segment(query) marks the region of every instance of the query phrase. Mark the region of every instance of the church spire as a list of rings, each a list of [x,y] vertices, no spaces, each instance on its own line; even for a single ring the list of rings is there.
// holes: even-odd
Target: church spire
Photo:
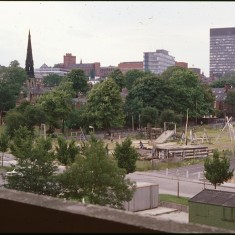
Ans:
[[[29,29],[28,42],[27,53],[26,57],[25,70],[26,71],[29,78],[34,78],[34,65],[32,52],[31,39],[30,31]]]

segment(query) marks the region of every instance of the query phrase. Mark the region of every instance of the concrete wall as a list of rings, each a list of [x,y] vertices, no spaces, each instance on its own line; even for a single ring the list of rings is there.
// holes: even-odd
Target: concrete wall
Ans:
[[[155,184],[153,184],[142,182],[137,182],[137,187],[133,197],[131,201],[124,203],[124,206],[126,210],[134,212],[143,210],[152,209],[158,207],[159,195],[158,197],[159,191],[159,186]]]
[[[171,221],[167,221],[157,220],[156,218],[146,217],[129,212],[109,208],[100,206],[82,204],[72,201],[65,201],[47,196],[43,196],[12,190],[0,188],[0,232],[4,233],[8,232],[27,233],[45,232],[50,233],[70,233],[74,232],[79,233],[85,233],[89,232],[94,233],[128,233],[149,233],[147,232],[156,233],[212,233],[219,232],[227,233],[229,232],[234,233],[235,231],[231,231],[193,224],[183,224]]]

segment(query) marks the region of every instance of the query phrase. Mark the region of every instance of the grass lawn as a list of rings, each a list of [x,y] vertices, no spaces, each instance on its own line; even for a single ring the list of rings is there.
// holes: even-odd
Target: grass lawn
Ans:
[[[170,202],[183,205],[188,206],[188,199],[190,198],[184,197],[180,197],[182,196],[178,197],[173,195],[163,194],[159,194],[159,201],[162,202],[162,201],[166,202]]]

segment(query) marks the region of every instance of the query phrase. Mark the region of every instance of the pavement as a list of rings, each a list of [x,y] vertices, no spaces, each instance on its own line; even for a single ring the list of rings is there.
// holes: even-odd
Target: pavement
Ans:
[[[188,223],[189,221],[189,217],[188,213],[180,211],[177,210],[177,209],[162,207],[157,207],[157,208],[141,211],[135,212],[135,213],[145,217],[148,216],[158,219],[163,220],[170,220],[181,223]]]

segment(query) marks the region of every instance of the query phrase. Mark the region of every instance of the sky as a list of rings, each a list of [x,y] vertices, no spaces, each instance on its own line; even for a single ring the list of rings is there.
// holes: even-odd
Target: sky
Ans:
[[[209,76],[209,44],[210,28],[218,28],[235,27],[235,1],[226,1],[0,1],[0,65],[9,66],[11,61],[18,60],[21,67],[25,67],[28,35],[30,29],[34,64],[34,68],[38,68],[45,63],[49,66],[59,63],[63,63],[63,56],[67,53],[72,53],[76,58],[76,62],[91,63],[100,62],[102,66],[118,66],[120,62],[143,61],[143,52],[153,52],[159,49],[164,49],[179,62],[187,62],[189,67],[200,68],[205,75]]]

